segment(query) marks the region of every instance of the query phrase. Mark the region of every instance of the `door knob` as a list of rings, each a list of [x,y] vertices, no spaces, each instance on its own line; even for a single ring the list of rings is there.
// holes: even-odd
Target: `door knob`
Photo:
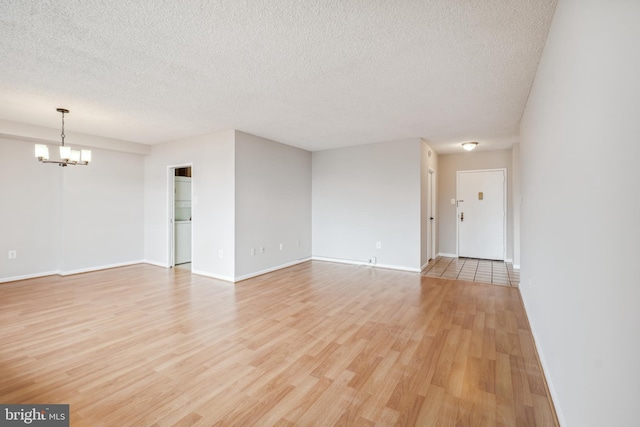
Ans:
[[[462,223],[464,220],[464,212],[461,212],[461,214],[460,219]]]

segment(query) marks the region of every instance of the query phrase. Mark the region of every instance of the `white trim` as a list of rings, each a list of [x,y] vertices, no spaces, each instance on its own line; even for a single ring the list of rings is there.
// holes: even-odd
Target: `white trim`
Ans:
[[[170,268],[166,263],[156,262],[158,261],[146,260],[147,259],[143,260],[143,264],[144,263],[164,268]]]
[[[234,281],[233,277],[224,276],[210,273],[199,270],[196,270],[192,269],[191,272],[193,274],[215,279],[227,282],[234,283]]]
[[[138,264],[147,264],[167,269],[172,268],[165,264],[149,260],[134,261],[94,267],[65,271],[54,271],[38,273],[33,274],[0,278],[0,283],[10,282],[55,275],[66,276],[108,269]],[[283,264],[278,266],[236,277],[232,277],[214,274],[199,270],[192,269],[191,273],[198,275],[233,283],[248,279],[306,262],[312,260],[311,256]],[[393,267],[384,267],[378,264],[378,267],[389,268]]]
[[[362,261],[360,261],[341,259],[325,257],[312,256],[312,260],[315,261],[329,262],[346,264],[353,265],[364,266],[368,266],[372,267],[375,265]]]
[[[538,341],[536,332],[528,314],[529,312],[526,301],[518,286],[518,290],[522,301],[529,326],[531,330],[532,338],[534,342],[534,346],[537,352],[540,363],[549,391],[550,395],[560,426],[567,426],[561,407],[558,405],[559,399],[557,393],[554,387],[549,374],[549,369],[541,349],[538,345]]]
[[[338,263],[353,265],[364,267],[374,267],[395,270],[419,273],[423,270],[416,268],[384,264],[370,264],[367,262],[341,259],[321,257],[313,256],[311,259],[314,261],[318,261]]]
[[[136,260],[138,261],[133,261],[100,266],[91,267],[80,269],[65,271],[58,270],[24,275],[0,278],[0,283],[4,283],[48,276],[57,275],[63,277],[78,274],[126,266],[147,263],[163,267],[167,267],[166,266],[144,260]]]
[[[65,276],[78,274],[108,269],[127,266],[132,265],[145,263],[145,260],[138,260],[134,261],[105,265],[101,266],[91,267],[80,269],[65,271],[60,271],[57,273],[61,276]]]
[[[436,185],[437,187],[436,178],[436,171],[432,168],[428,166],[427,175],[427,221],[428,225],[427,228],[427,238],[431,236],[430,242],[428,238],[427,239],[427,259],[430,255],[432,259],[436,258],[436,239],[437,229],[436,222],[437,202]],[[422,267],[422,271],[428,263]]]
[[[234,282],[238,282],[265,274],[282,269],[306,262],[311,260],[311,257],[305,257],[307,258],[300,259],[263,270],[256,272],[247,274],[240,276],[235,276]]]
[[[458,258],[458,256],[457,254],[445,253],[438,253],[439,258],[440,257],[443,257]]]
[[[415,268],[402,266],[398,266],[385,264],[377,264],[373,267],[377,267],[379,268],[395,270],[408,272],[417,273],[421,273],[422,270],[419,268]]]
[[[520,270],[520,265],[518,264],[513,264],[513,269],[518,270]]]
[[[0,283],[4,283],[23,280],[42,277],[60,274],[57,270],[55,271],[43,272],[39,273],[31,274],[16,276],[1,278],[0,279]]]
[[[505,258],[504,261],[506,263],[513,263],[513,260],[509,258]]]

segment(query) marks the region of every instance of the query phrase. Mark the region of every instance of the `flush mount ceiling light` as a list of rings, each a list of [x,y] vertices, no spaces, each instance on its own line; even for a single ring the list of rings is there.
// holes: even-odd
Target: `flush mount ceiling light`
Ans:
[[[49,151],[47,145],[39,144],[35,144],[35,155],[38,160],[43,163],[54,163],[60,166],[65,167],[69,165],[88,165],[91,160],[91,150],[72,150],[70,146],[65,146],[64,119],[64,115],[69,113],[69,110],[62,108],[57,108],[57,111],[62,114],[62,129],[61,136],[62,144],[59,148],[60,156],[60,160],[49,160]]]
[[[478,142],[466,142],[461,144],[466,151],[470,151],[474,149],[475,149],[478,144]]]

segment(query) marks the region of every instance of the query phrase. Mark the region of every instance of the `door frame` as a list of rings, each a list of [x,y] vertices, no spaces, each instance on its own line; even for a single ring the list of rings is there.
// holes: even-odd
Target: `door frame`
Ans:
[[[171,268],[175,267],[175,226],[174,222],[175,216],[175,170],[181,168],[192,167],[192,176],[191,195],[193,200],[193,167],[192,163],[183,163],[185,164],[169,165],[167,167],[167,224],[168,222],[167,239],[168,258],[167,267]],[[193,257],[193,214],[192,217],[192,226],[191,231],[192,235],[191,242],[191,246],[192,259]],[[193,202],[192,203],[192,213],[193,211]]]
[[[427,191],[428,191],[427,200],[427,254],[428,261],[436,258],[436,229],[435,222],[436,214],[435,216],[436,208],[436,172],[433,168],[428,168],[428,172]],[[430,219],[434,217],[434,221]]]
[[[484,172],[491,172],[502,171],[504,179],[503,184],[503,249],[502,260],[506,262],[507,256],[507,229],[508,215],[507,192],[507,183],[508,177],[507,172],[507,168],[492,168],[488,169],[480,169],[456,171],[456,201],[455,206],[456,215],[455,219],[456,225],[456,257],[460,257],[459,250],[459,240],[460,236],[459,225],[460,223],[459,218],[460,214],[459,211],[459,177],[461,173]]]

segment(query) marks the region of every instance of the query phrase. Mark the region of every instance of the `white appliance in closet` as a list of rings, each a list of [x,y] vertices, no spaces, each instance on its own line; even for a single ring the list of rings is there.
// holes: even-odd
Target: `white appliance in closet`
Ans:
[[[175,176],[175,194],[174,198],[175,204],[174,216],[175,238],[175,244],[174,249],[175,257],[174,261],[175,265],[191,262],[191,177]]]

